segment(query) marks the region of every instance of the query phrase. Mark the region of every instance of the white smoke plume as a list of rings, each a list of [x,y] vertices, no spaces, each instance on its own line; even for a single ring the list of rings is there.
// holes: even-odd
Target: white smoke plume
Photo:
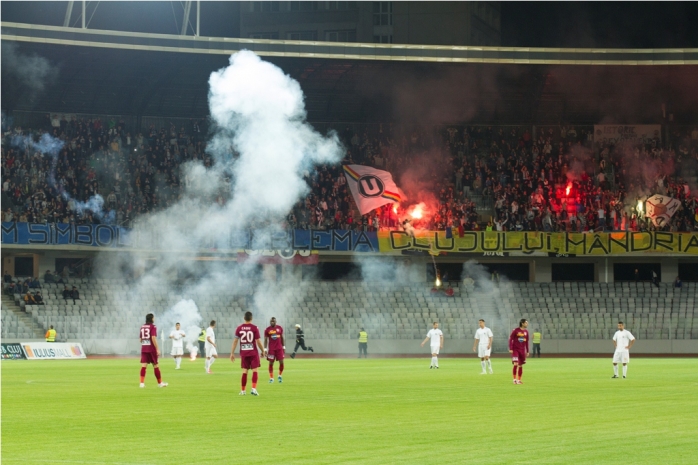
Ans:
[[[305,120],[304,98],[299,84],[274,65],[263,61],[252,52],[244,51],[231,55],[229,67],[211,73],[209,102],[214,131],[206,149],[213,161],[209,166],[195,162],[184,165],[180,177],[186,187],[177,203],[161,211],[137,218],[130,236],[141,251],[98,260],[98,273],[105,277],[131,275],[134,279],[131,295],[135,303],[156,289],[166,292],[169,300],[153,303],[165,308],[182,298],[194,300],[204,318],[208,318],[210,312],[221,312],[226,324],[242,322],[243,311],[253,310],[255,322],[260,325],[272,314],[284,322],[288,301],[287,293],[303,293],[303,286],[297,282],[264,282],[259,267],[253,260],[237,264],[235,254],[200,260],[200,254],[220,251],[232,236],[251,230],[277,234],[294,204],[308,193],[309,188],[303,178],[303,171],[312,171],[317,164],[333,164],[341,161],[344,151],[335,133],[324,136],[316,132]],[[232,337],[226,325],[219,325],[216,334],[222,339]],[[147,309],[158,314],[158,308]]]
[[[47,59],[36,55],[27,55],[19,51],[18,47],[16,43],[3,41],[2,46],[2,69],[13,76],[33,94],[37,94],[41,92],[45,89],[48,82],[56,78],[58,71]]]
[[[162,314],[156,321],[166,340],[169,338],[169,334],[174,330],[177,322],[180,322],[180,329],[185,332],[184,345],[188,352],[195,350],[201,327],[202,317],[194,301],[190,299],[183,299]]]

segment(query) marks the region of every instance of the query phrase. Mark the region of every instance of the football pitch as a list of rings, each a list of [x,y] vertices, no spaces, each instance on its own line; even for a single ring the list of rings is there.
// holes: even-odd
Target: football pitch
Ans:
[[[175,371],[172,359],[160,360],[166,388],[159,389],[149,366],[145,389],[138,388],[138,359],[89,359],[85,361],[2,361],[2,464],[93,464],[296,463],[300,464],[373,463],[462,463],[485,464],[522,463],[541,464],[696,463],[698,430],[697,359],[632,358],[627,379],[612,379],[611,356],[603,359],[533,359],[526,364],[522,386],[512,385],[509,359],[493,359],[494,375],[480,375],[479,359],[440,358],[440,370],[429,370],[429,355],[420,359],[287,359],[283,384],[269,384],[265,363],[260,370],[259,396],[240,395],[240,363],[221,357],[207,376],[202,361],[183,360],[181,370]]]

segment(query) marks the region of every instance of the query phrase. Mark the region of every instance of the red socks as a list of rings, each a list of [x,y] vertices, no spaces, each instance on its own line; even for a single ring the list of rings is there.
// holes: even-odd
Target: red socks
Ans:
[[[514,364],[512,373],[514,378],[516,378],[517,374],[517,368],[518,368],[516,364],[515,366]]]
[[[160,368],[154,368],[154,373],[157,380],[160,385],[161,382],[161,373],[159,369]]]
[[[253,372],[252,377],[252,388],[255,389],[256,389],[256,387],[258,379],[258,374],[257,372]]]
[[[272,378],[274,377],[273,370],[273,364],[269,364],[269,374],[270,378]],[[284,368],[284,364],[280,362],[279,367],[279,376],[281,376],[283,372]]]
[[[523,369],[522,365],[521,367],[520,365],[518,368],[518,379],[520,380],[522,375]]]
[[[246,390],[247,380],[247,373],[243,373],[242,376],[242,383],[241,381],[242,387],[242,391],[244,391]]]
[[[140,382],[143,383],[144,383],[146,372],[146,368],[144,367],[142,367],[140,371]]]

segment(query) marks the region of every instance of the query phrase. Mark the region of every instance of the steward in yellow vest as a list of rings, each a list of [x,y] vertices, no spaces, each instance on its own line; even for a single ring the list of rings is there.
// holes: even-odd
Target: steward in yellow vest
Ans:
[[[538,358],[540,358],[541,351],[540,350],[540,344],[542,335],[541,334],[539,328],[538,330],[537,328],[533,334],[532,344],[533,342],[533,350],[532,357],[535,357],[536,353],[538,354]]]
[[[199,350],[199,354],[201,357],[205,357],[205,348],[206,334],[206,330],[203,328],[201,328],[201,332],[199,337],[198,340]]]
[[[364,358],[367,358],[367,350],[368,334],[362,327],[359,333],[359,340],[358,338],[359,346],[359,357],[357,358],[361,358],[362,353],[364,354]]]
[[[55,342],[57,333],[53,326],[51,325],[49,329],[45,334],[46,342]]]

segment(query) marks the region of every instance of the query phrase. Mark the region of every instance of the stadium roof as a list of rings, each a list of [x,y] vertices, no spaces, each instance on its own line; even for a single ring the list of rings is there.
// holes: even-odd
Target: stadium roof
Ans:
[[[655,122],[662,104],[679,119],[693,120],[698,86],[698,49],[626,50],[578,49],[548,49],[309,42],[216,38],[68,28],[3,22],[1,26],[2,40],[16,42],[23,53],[44,56],[60,68],[56,82],[40,99],[24,98],[20,83],[14,86],[3,78],[3,109],[118,115],[197,117],[207,114],[207,81],[211,71],[226,66],[229,54],[247,48],[270,60],[300,82],[306,96],[306,103],[311,121],[389,121],[425,118],[446,122],[521,123],[525,122],[556,123],[563,121],[588,122]]]

